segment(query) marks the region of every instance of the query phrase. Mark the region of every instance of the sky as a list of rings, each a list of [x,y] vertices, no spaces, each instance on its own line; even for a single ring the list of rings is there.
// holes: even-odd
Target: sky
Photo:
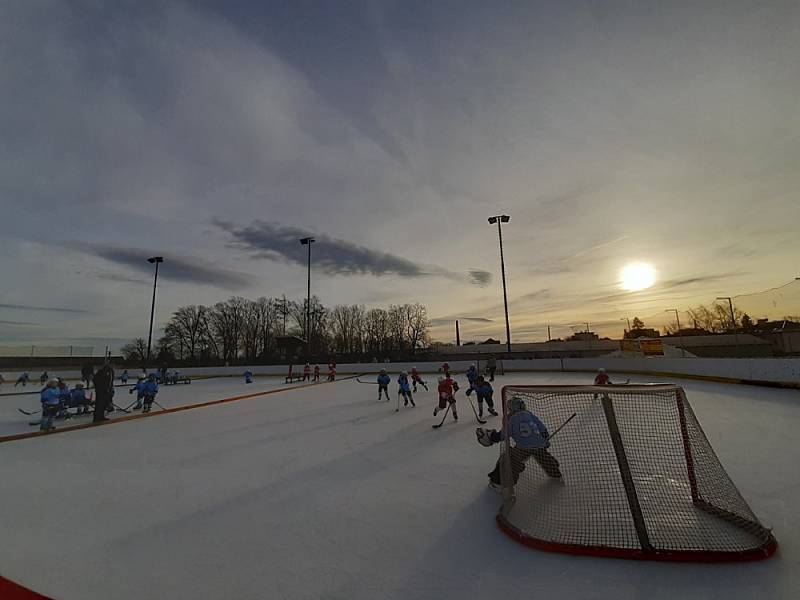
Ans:
[[[666,311],[777,286],[798,277],[800,201],[800,2],[767,2],[536,2],[407,1],[126,2],[11,0],[0,4],[0,344],[119,344],[147,333],[152,285],[151,255],[162,255],[155,326],[160,328],[179,305],[218,302],[233,295],[305,297],[306,253],[298,238],[314,235],[312,289],[326,305],[419,302],[427,305],[436,340],[451,341],[454,319],[461,319],[462,341],[505,337],[497,230],[486,222],[490,215],[509,214],[512,220],[503,229],[512,341],[537,341],[585,327],[619,337],[622,319],[639,316],[661,325]],[[657,269],[656,285],[635,293],[620,289],[620,269],[632,262],[645,262]]]

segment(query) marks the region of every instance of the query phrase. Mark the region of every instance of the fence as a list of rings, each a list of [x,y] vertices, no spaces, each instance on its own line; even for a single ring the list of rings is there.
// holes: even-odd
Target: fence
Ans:
[[[36,345],[28,346],[0,346],[0,357],[93,357],[94,346],[58,346]]]

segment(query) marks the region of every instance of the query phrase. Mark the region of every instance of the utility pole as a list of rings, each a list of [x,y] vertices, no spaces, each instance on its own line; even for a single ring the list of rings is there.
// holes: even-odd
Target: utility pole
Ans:
[[[455,321],[456,339],[456,346],[460,346],[460,338],[459,321],[457,320]]]

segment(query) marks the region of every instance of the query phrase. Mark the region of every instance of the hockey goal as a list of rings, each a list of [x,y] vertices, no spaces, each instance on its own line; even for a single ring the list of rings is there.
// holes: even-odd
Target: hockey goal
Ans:
[[[649,385],[579,386],[507,386],[503,387],[504,433],[500,461],[503,503],[496,519],[502,530],[518,541],[543,550],[611,557],[687,561],[731,561],[764,559],[774,553],[778,545],[770,530],[762,526],[725,471],[703,431],[681,386],[655,384]],[[512,438],[527,435],[509,424],[512,399],[517,410],[523,407],[544,422],[552,437],[542,449],[529,450]]]

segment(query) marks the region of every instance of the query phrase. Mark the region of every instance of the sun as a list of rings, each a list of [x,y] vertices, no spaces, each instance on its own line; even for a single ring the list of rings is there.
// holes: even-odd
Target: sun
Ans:
[[[656,271],[651,265],[643,263],[632,263],[625,266],[621,272],[621,284],[622,288],[628,291],[638,291],[649,288],[655,283],[656,277]]]

